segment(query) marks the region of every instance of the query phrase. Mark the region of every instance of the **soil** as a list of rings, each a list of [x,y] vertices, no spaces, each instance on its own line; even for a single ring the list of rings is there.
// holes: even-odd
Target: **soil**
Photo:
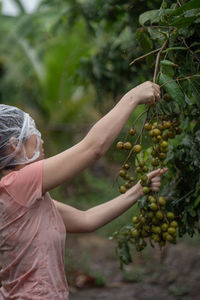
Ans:
[[[78,236],[69,236],[67,244],[69,251],[67,267],[68,280],[70,285],[70,300],[97,300],[95,299],[124,300],[196,300],[200,300],[200,250],[199,243],[180,242],[176,245],[169,245],[161,254],[159,249],[154,249],[150,248],[142,254],[136,253],[133,263],[127,266],[122,272],[119,267],[119,261],[115,254],[116,242],[93,234]]]

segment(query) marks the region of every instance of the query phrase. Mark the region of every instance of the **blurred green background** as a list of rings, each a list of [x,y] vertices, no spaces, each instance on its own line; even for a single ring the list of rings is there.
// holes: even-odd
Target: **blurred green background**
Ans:
[[[129,64],[133,58],[139,56],[141,50],[134,39],[134,34],[138,25],[138,16],[146,9],[159,8],[159,1],[139,1],[141,5],[136,5],[131,1],[58,1],[48,0],[38,1],[36,8],[29,13],[27,2],[13,0],[9,2],[16,8],[16,13],[11,15],[3,9],[6,2],[1,2],[0,31],[1,40],[0,47],[0,103],[14,105],[30,113],[42,133],[46,157],[56,154],[72,146],[83,138],[94,123],[109,111],[125,92],[142,81],[152,78],[152,69],[143,65],[131,68]],[[115,181],[116,175],[125,157],[117,152],[114,143],[107,154],[93,166],[78,176],[72,181],[65,184],[52,192],[52,197],[82,209],[107,201],[118,194],[118,188]],[[132,212],[130,211],[98,232],[107,236],[131,219]],[[133,120],[144,108],[139,106],[127,124],[127,128]],[[123,129],[121,137],[125,135],[127,129]]]

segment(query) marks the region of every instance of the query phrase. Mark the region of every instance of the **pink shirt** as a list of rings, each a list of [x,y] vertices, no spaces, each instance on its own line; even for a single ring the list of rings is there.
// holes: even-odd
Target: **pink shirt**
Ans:
[[[68,289],[64,267],[64,257],[66,233],[65,227],[62,219],[52,199],[48,193],[42,196],[42,180],[43,160],[33,163],[17,171],[13,172],[2,178],[0,182],[0,260],[2,267],[0,274],[2,285],[0,289],[0,300],[12,299],[19,300],[23,299],[28,300],[68,300]]]

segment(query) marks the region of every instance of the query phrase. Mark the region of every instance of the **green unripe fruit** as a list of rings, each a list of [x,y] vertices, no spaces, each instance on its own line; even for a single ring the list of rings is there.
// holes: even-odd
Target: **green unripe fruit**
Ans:
[[[137,216],[133,216],[132,219],[133,224],[135,224],[139,222],[139,220]]]
[[[160,238],[158,234],[152,234],[152,238],[155,242],[159,242],[160,240]]]
[[[166,157],[166,153],[159,153],[159,158],[160,160],[164,160]]]
[[[167,212],[166,216],[168,217],[166,218],[173,219],[175,218],[175,216],[173,212]]]
[[[139,166],[143,168],[145,164],[144,161],[139,161]]]
[[[123,146],[124,146],[124,149],[129,150],[132,148],[132,144],[129,142],[125,142]]]
[[[174,228],[178,227],[178,223],[176,221],[172,221],[170,224],[170,227],[174,227]]]
[[[165,129],[163,125],[161,124],[159,124],[158,127],[159,130],[162,131]]]
[[[126,192],[126,187],[124,186],[120,186],[119,190],[121,194],[122,194]]]
[[[121,141],[119,141],[116,146],[118,150],[122,150],[124,145],[125,144]]]
[[[163,161],[161,165],[164,167],[167,166],[167,162],[165,161]]]
[[[152,149],[151,154],[154,158],[157,157],[157,153],[154,149],[153,151]]]
[[[142,237],[148,237],[149,234],[144,230],[142,230],[141,233]]]
[[[149,123],[145,123],[144,128],[144,129],[148,131],[152,129],[152,125]]]
[[[153,129],[153,135],[156,136],[160,135],[161,133],[162,132],[158,129],[157,128]]]
[[[146,225],[143,227],[146,232],[149,232],[150,230],[150,226],[148,225]]]
[[[131,183],[130,182],[126,182],[124,186],[128,189],[131,188]]]
[[[125,179],[129,180],[130,178],[130,176],[127,172],[124,177]]]
[[[161,233],[161,228],[158,226],[152,226],[152,232],[160,234],[158,233]]]
[[[130,167],[130,165],[126,163],[124,166],[124,167],[127,171]]]
[[[150,211],[149,213],[148,211],[148,215],[147,215],[149,219],[152,219],[154,217],[154,213]]]
[[[119,172],[119,176],[124,177],[125,177],[126,173],[126,171],[124,170],[120,170]]]
[[[146,166],[145,166],[142,168],[143,172],[148,172],[149,168]]]
[[[168,142],[167,141],[163,141],[161,144],[161,147],[164,148],[168,147]]]
[[[152,129],[151,131],[150,129],[149,134],[149,136],[153,137],[154,134]]]
[[[164,240],[167,240],[167,236],[169,235],[168,232],[163,232],[163,234],[162,235]]]
[[[155,145],[156,144],[160,141],[156,138],[158,137],[152,137],[152,141]]]
[[[161,147],[161,151],[164,153],[167,153],[168,151],[168,147],[164,148]]]
[[[163,125],[165,129],[169,129],[171,127],[172,123],[169,121],[165,121]]]
[[[156,158],[152,158],[151,163],[152,166],[158,166],[159,164],[159,160]]]
[[[161,211],[157,211],[156,214],[156,218],[160,220],[162,220],[164,217],[163,213]]]
[[[143,216],[140,220],[141,224],[145,224],[146,222],[146,220]]]
[[[174,240],[174,237],[172,235],[168,234],[166,236],[166,240],[170,242]]]
[[[151,203],[149,206],[151,210],[156,211],[158,210],[158,207],[156,203]]]
[[[144,194],[148,194],[150,192],[150,188],[148,187],[143,187],[142,190]]]
[[[131,136],[135,135],[136,131],[135,128],[131,128],[129,131],[129,133]]]
[[[155,217],[152,218],[152,223],[155,225],[159,224],[159,220]]]
[[[140,167],[137,167],[136,170],[137,173],[142,173],[143,171],[144,170]]]
[[[138,230],[137,229],[133,229],[131,230],[131,234],[134,238],[138,238],[140,235]]]
[[[163,231],[167,231],[168,227],[168,224],[167,223],[163,223],[161,226],[161,230]]]
[[[174,235],[176,233],[176,229],[173,227],[169,227],[168,229],[168,233],[172,235]]]
[[[133,148],[133,152],[135,153],[139,153],[142,149],[141,145],[137,144],[139,145],[135,145]]]
[[[162,139],[166,141],[168,140],[168,133],[167,132],[163,132],[162,135]]]
[[[148,196],[148,198],[147,198],[150,203],[155,203],[156,201],[156,199],[152,196]]]
[[[166,206],[166,199],[164,197],[160,196],[158,199],[158,202],[159,204],[164,206],[165,204]]]
[[[147,175],[143,175],[141,178],[141,179],[143,182],[147,182],[148,180],[148,176]]]

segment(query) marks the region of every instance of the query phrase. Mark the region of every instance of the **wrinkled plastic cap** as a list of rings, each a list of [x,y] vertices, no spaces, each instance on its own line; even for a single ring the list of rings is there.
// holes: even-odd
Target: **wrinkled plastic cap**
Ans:
[[[10,166],[29,163],[37,159],[40,153],[39,148],[41,140],[41,134],[36,128],[34,120],[30,117],[31,116],[20,109],[16,107],[2,104],[0,104],[0,169]],[[34,154],[32,158],[28,158],[27,156],[25,147],[23,143],[34,133],[37,137],[37,145]],[[9,146],[11,142],[11,138],[16,147],[16,149],[11,152],[10,151],[11,148],[7,146]]]

